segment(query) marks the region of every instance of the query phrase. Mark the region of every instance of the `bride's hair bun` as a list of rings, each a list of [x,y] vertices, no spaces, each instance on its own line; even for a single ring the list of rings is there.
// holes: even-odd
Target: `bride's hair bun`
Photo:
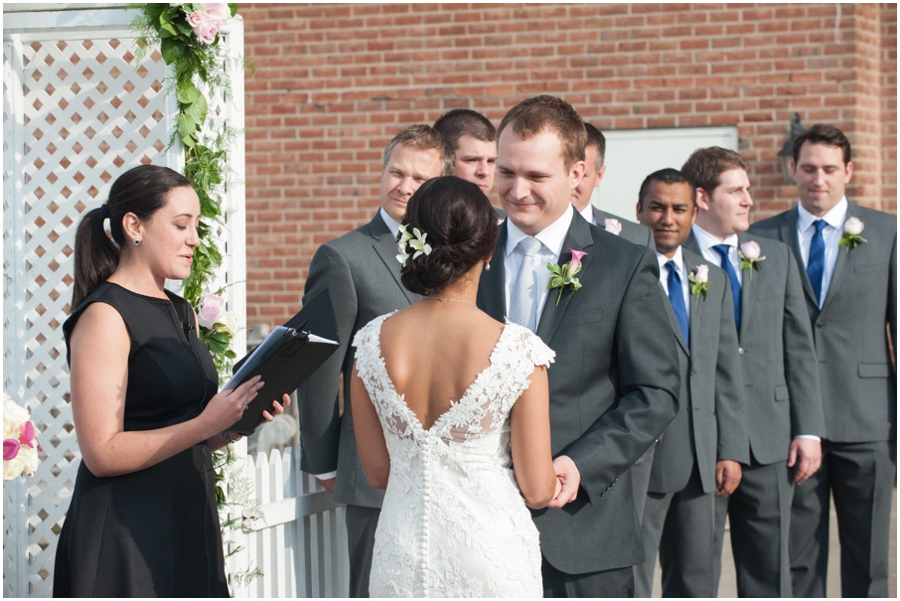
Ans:
[[[412,253],[401,268],[401,281],[409,291],[425,296],[433,295],[465,274],[476,264],[487,259],[493,253],[498,234],[497,216],[486,196],[477,185],[454,176],[443,176],[431,179],[422,184],[408,202],[407,211],[402,223],[406,225],[409,232],[417,228],[426,235],[426,243],[432,247],[430,254],[421,254],[413,260]]]

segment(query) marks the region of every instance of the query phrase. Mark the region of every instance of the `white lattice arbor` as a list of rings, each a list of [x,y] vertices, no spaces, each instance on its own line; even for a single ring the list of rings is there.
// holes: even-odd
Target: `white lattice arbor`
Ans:
[[[70,311],[74,231],[83,213],[102,204],[113,180],[129,168],[148,162],[182,171],[183,157],[176,147],[165,152],[173,128],[174,94],[165,95],[167,69],[158,52],[150,53],[138,66],[134,54],[134,36],[127,27],[135,14],[117,8],[34,12],[4,12],[4,106],[3,387],[32,413],[44,450],[39,470],[33,479],[4,482],[3,596],[50,596],[57,537],[68,506],[80,458],[69,403],[69,381],[62,326]],[[245,273],[243,199],[243,186],[231,185],[225,208],[231,212],[228,227],[221,229],[227,257],[222,276],[225,282],[242,281]],[[243,128],[242,106],[220,100],[212,102],[211,112],[237,128]],[[242,322],[245,312],[244,287],[229,287],[229,307]],[[232,151],[237,180],[243,177],[243,144]],[[243,97],[242,76],[236,76],[235,98]],[[243,44],[239,22],[232,43]]]

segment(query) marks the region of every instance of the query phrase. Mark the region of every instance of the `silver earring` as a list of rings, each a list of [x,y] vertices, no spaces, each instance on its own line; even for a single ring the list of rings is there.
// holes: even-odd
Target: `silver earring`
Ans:
[[[491,267],[490,263],[486,261],[484,263],[484,270],[486,271],[490,271]]]
[[[133,241],[133,243],[135,246],[139,245],[141,241],[139,238],[135,238]]]

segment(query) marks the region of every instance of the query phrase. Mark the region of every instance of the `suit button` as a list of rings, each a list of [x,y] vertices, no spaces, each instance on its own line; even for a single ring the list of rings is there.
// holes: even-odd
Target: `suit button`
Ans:
[[[825,325],[820,321],[816,323],[816,327],[821,328]]]
[[[741,347],[739,347],[739,354],[742,355],[745,353],[744,349]]]

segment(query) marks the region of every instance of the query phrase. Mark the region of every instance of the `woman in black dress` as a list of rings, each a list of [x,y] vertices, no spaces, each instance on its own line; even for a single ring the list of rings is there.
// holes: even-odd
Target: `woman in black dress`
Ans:
[[[238,420],[263,383],[256,377],[236,388],[218,393],[218,377],[210,354],[196,334],[197,318],[190,304],[164,287],[165,279],[182,280],[189,277],[200,216],[199,200],[187,179],[169,168],[146,165],[127,171],[113,184],[107,204],[86,214],[76,233],[73,315],[64,323],[71,377],[71,404],[82,457],[71,503],[59,540],[54,578],[55,597],[228,597],[211,452],[236,439],[223,431]],[[269,421],[284,408],[276,401],[271,412],[262,413]],[[108,216],[113,245],[102,226]]]

